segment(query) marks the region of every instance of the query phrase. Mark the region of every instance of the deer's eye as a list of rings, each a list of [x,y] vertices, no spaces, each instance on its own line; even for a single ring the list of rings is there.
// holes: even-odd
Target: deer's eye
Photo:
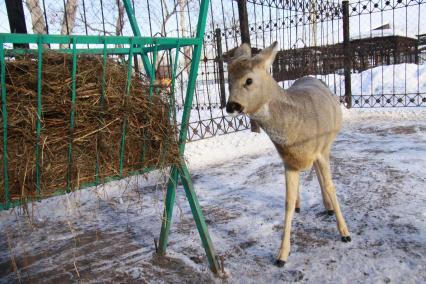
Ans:
[[[252,84],[253,80],[250,78],[248,78],[245,83],[246,86],[247,84],[247,86]]]

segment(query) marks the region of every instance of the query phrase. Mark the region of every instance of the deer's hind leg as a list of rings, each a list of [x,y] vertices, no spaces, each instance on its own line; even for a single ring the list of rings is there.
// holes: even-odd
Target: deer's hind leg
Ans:
[[[290,251],[290,236],[292,220],[295,210],[296,202],[298,193],[298,189],[300,176],[300,172],[297,170],[288,169],[287,166],[285,170],[286,186],[286,202],[285,211],[284,232],[278,256],[275,264],[280,267],[284,266],[284,265],[288,258]]]
[[[325,183],[324,178],[320,170],[319,169],[319,165],[318,161],[315,161],[313,164],[318,180],[318,181],[320,185],[323,201],[324,206],[326,210],[329,215],[334,215],[334,209],[331,201],[330,198],[325,189]]]
[[[296,201],[295,210],[296,213],[300,213],[300,182],[297,188],[297,197]]]
[[[338,229],[342,237],[342,242],[347,242],[351,241],[345,220],[344,219],[338,202],[335,188],[332,179],[330,169],[329,161],[328,157],[321,156],[316,162],[318,170],[323,179],[325,192],[328,196],[334,209],[336,217]]]

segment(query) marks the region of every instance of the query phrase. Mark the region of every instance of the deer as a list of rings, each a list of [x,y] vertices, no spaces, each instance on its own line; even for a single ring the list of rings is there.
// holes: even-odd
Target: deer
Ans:
[[[225,110],[230,114],[237,115],[244,114],[254,120],[269,137],[276,149],[284,164],[286,195],[284,225],[284,232],[275,265],[282,268],[287,261],[290,253],[290,236],[292,221],[295,212],[300,212],[300,190],[299,186],[300,172],[314,168],[320,185],[324,206],[329,214],[335,214],[339,233],[343,242],[350,242],[351,238],[345,221],[340,208],[332,178],[330,167],[330,153],[332,145],[341,128],[342,120],[342,114],[339,102],[324,82],[312,77],[303,77],[295,81],[290,88],[286,89],[281,88],[269,72],[278,50],[278,43],[274,42],[271,46],[261,50],[259,54],[252,56],[250,45],[245,43],[233,50],[233,55],[227,59],[228,72],[229,97]]]

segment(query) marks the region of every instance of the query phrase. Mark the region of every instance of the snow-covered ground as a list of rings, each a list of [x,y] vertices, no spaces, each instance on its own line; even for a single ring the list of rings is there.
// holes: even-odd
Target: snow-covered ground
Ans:
[[[303,173],[301,180],[302,211],[295,215],[292,232],[292,254],[283,269],[272,265],[278,250],[282,233],[285,195],[282,163],[265,134],[254,134],[246,131],[187,144],[187,159],[217,254],[223,257],[226,278],[215,278],[209,271],[202,246],[181,187],[178,187],[177,203],[167,257],[156,257],[154,239],[159,237],[164,190],[155,183],[165,178],[158,173],[111,183],[101,188],[84,190],[68,195],[44,200],[25,210],[17,209],[0,212],[0,283],[11,283],[20,281],[30,283],[107,282],[134,283],[189,282],[272,283],[281,282],[336,283],[426,283],[426,250],[426,108],[385,110],[377,109],[344,111],[344,127],[335,144],[332,156],[332,170],[342,209],[353,238],[352,243],[342,243],[336,229],[335,218],[324,214],[318,184],[313,172]]]

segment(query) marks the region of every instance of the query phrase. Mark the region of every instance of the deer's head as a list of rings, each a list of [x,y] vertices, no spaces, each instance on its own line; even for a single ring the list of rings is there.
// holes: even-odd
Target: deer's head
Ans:
[[[230,96],[226,108],[227,113],[238,114],[242,113],[249,114],[255,114],[268,100],[274,80],[268,72],[275,58],[277,52],[278,46],[276,41],[272,45],[264,49],[258,54],[252,57],[251,52],[251,47],[247,44],[243,44],[234,50],[234,54],[228,63],[228,79]]]

